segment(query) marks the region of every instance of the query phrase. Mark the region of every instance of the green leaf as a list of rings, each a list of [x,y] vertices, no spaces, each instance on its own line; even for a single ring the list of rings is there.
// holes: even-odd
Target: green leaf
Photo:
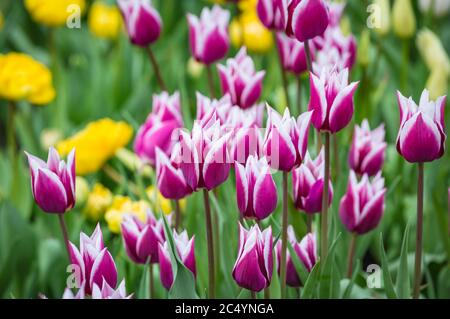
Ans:
[[[350,280],[342,296],[342,299],[349,299],[351,295],[351,293],[357,277],[359,273],[359,268],[360,270],[361,262],[359,258],[356,263],[356,267]]]
[[[319,292],[319,298],[329,298],[332,296],[333,286],[333,281],[332,274],[334,263],[334,258],[336,246],[341,236],[340,232],[334,241],[331,246],[327,256],[323,264],[323,267],[320,275]]]
[[[185,267],[180,258],[177,251],[174,241],[172,232],[163,213],[162,213],[163,217],[165,234],[169,247],[172,264],[172,269],[174,276],[174,281],[172,286],[169,292],[169,298],[174,299],[197,299],[199,298],[196,292],[195,287],[195,280],[194,276],[190,270]]]
[[[317,286],[317,282],[320,276],[320,259],[314,266],[309,275],[307,279],[301,292],[301,299],[310,299],[314,297],[314,293]]]
[[[287,247],[288,247],[292,262],[293,262],[294,266],[295,269],[301,280],[301,282],[305,283],[307,279],[309,274],[303,263],[300,259],[288,239],[287,243]]]
[[[140,299],[150,299],[150,286],[149,269],[149,265],[147,262],[142,269],[142,274],[139,285],[139,288],[137,292],[137,298]]]
[[[397,290],[398,297],[402,299],[410,298],[411,294],[411,290],[410,283],[408,265],[408,252],[409,230],[409,225],[407,225],[405,229],[402,245],[400,257],[400,262],[397,274],[396,286]]]
[[[384,289],[387,297],[390,299],[394,299],[398,298],[396,293],[394,287],[391,275],[389,271],[389,266],[386,255],[383,242],[383,235],[384,234],[380,233],[380,245],[381,259],[381,263],[383,274]]]

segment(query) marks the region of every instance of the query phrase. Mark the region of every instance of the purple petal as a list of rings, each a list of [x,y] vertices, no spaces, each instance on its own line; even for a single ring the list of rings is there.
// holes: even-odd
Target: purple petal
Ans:
[[[302,42],[323,34],[327,28],[329,23],[329,14],[327,6],[323,0],[302,0],[294,9],[292,20],[292,26],[295,37]]]
[[[331,132],[335,133],[339,131],[349,124],[353,115],[354,109],[354,104],[353,99],[354,93],[358,86],[358,82],[354,82],[338,93],[330,109],[330,113],[329,124]]]
[[[112,257],[107,248],[104,248],[99,254],[96,258],[92,267],[90,279],[90,286],[92,287],[94,283],[98,285],[102,285],[104,279],[110,286],[115,287],[117,283],[117,271],[115,263]]]
[[[166,248],[159,244],[158,247],[158,252],[160,268],[160,277],[162,285],[169,291],[173,283],[173,275],[172,266],[169,253]],[[164,245],[167,246],[167,244]]]
[[[37,173],[34,184],[35,198],[36,202],[42,210],[48,213],[57,213],[61,214],[65,212],[68,207],[66,191],[62,183],[57,175],[53,172],[45,168],[38,168]]]

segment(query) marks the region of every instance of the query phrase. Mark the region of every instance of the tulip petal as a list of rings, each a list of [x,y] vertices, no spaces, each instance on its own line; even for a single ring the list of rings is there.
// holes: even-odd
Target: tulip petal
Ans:
[[[162,285],[169,291],[173,283],[173,274],[171,261],[169,253],[167,250],[167,244],[164,245],[158,244],[158,252],[160,268],[160,277]]]
[[[67,208],[67,195],[64,186],[57,175],[53,172],[48,169],[44,168],[38,168],[37,173],[34,184],[35,198],[36,202],[43,211],[50,213],[58,213],[60,214],[65,212]]]
[[[311,120],[315,128],[319,130],[323,127],[327,116],[327,103],[324,84],[322,80],[312,73],[310,73],[310,79],[311,95],[308,110],[313,112]]]
[[[228,177],[230,169],[230,161],[227,146],[227,142],[230,136],[229,132],[227,135],[222,136],[219,140],[214,143],[209,151],[206,155],[203,166],[203,178],[206,188],[210,190],[216,187],[224,182]]]
[[[253,206],[255,211],[255,215],[258,220],[264,219],[270,215],[275,209],[277,205],[277,195],[276,186],[272,176],[267,166],[267,169],[258,176],[254,186],[253,197]]]
[[[339,92],[334,101],[330,109],[329,126],[332,133],[335,133],[339,131],[349,124],[353,115],[354,109],[354,104],[353,99],[354,93],[357,88],[359,82],[353,82],[343,90]]]
[[[94,283],[98,285],[102,285],[104,279],[110,286],[115,287],[117,283],[117,271],[115,263],[111,255],[105,246],[98,255],[95,260],[92,267],[90,278],[90,286],[92,287]]]

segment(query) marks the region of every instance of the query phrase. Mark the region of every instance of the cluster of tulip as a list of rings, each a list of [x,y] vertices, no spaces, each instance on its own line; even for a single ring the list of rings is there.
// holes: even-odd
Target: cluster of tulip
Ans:
[[[191,131],[184,130],[179,92],[169,95],[150,47],[161,35],[162,22],[158,12],[146,0],[118,0],[131,43],[148,49],[162,93],[153,97],[153,110],[137,134],[134,145],[135,152],[143,161],[156,168],[157,187],[165,198],[178,201],[202,189],[204,197],[209,271],[209,297],[215,297],[214,254],[214,241],[209,194],[227,180],[234,166],[237,206],[243,218],[257,221],[249,230],[240,224],[238,252],[232,275],[238,285],[256,293],[268,287],[272,280],[274,247],[281,284],[281,296],[285,297],[286,285],[297,287],[302,284],[288,248],[288,242],[307,271],[311,271],[319,258],[326,259],[329,246],[328,233],[328,210],[333,200],[333,189],[330,171],[330,137],[347,127],[352,119],[354,111],[354,95],[359,83],[349,81],[349,72],[356,60],[356,41],[352,35],[344,36],[339,24],[344,5],[320,0],[258,0],[257,13],[262,23],[276,34],[282,74],[286,83],[286,71],[298,76],[307,72],[310,85],[308,111],[303,112],[299,104],[299,117],[293,117],[288,107],[282,115],[267,105],[266,131],[262,130],[264,106],[258,103],[261,96],[265,72],[256,70],[244,47],[224,64],[217,66],[222,94],[219,100],[215,98],[215,87],[211,87],[210,98],[197,92],[197,119]],[[372,231],[379,223],[384,213],[386,190],[381,172],[385,157],[386,146],[384,126],[371,130],[367,119],[360,125],[355,125],[348,161],[350,169],[347,191],[340,200],[339,215],[344,226],[354,237]],[[418,250],[416,254],[415,297],[419,296],[423,200],[423,163],[438,159],[443,155],[446,136],[444,132],[444,116],[445,96],[432,102],[425,89],[418,105],[398,92],[401,122],[397,140],[397,151],[409,162],[419,164],[418,219]],[[127,298],[123,281],[117,289],[117,273],[113,258],[104,246],[101,232],[98,226],[91,237],[81,234],[79,250],[65,238],[71,261],[80,267],[79,291],[75,296],[68,290],[65,297],[80,298],[90,294],[93,298]],[[75,151],[70,153],[66,162],[60,160],[56,150],[50,149],[47,163],[29,154],[33,194],[37,203],[44,211],[58,214],[65,234],[63,214],[74,206],[75,198]],[[126,252],[132,261],[139,264],[159,264],[162,285],[169,291],[174,281],[171,256],[162,219],[158,220],[149,211],[146,223],[131,215],[124,218],[121,227]],[[216,5],[212,9],[204,8],[199,17],[188,13],[189,39],[193,58],[207,66],[210,84],[214,83],[212,65],[226,56],[229,48],[228,29],[229,13]],[[308,215],[308,233],[299,243],[288,220],[288,177],[291,173],[294,206]],[[282,194],[283,207],[280,240],[274,240],[271,226],[263,230],[260,223],[275,211],[279,200],[272,169],[283,173]],[[186,231],[179,234],[175,228],[173,235],[177,253],[185,266],[195,276],[194,236],[190,240]],[[317,155],[314,159],[308,150],[310,124],[317,130]],[[320,253],[312,219],[315,213],[321,213],[320,236]],[[349,275],[352,275],[353,248],[349,257]]]

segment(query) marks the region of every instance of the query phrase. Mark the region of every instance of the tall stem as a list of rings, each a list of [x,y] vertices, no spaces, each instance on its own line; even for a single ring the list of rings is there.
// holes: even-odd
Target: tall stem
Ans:
[[[251,291],[251,299],[255,299],[256,300],[257,299],[256,292],[255,291]]]
[[[312,64],[311,53],[309,44],[309,40],[306,40],[304,43],[306,57],[307,67],[309,72],[312,72]]]
[[[353,233],[351,237],[351,241],[350,242],[348,258],[347,263],[348,264],[347,271],[347,277],[350,278],[352,277],[353,271],[353,262],[355,251],[356,246],[356,242],[357,234],[355,233]]]
[[[322,200],[321,227],[321,236],[320,240],[321,246],[321,261],[325,260],[328,250],[328,205],[329,201],[328,196],[329,190],[330,168],[330,133],[325,131],[325,148],[324,155],[325,159],[324,166],[324,183]]]
[[[69,263],[71,262],[71,256],[69,247],[69,243],[68,234],[64,219],[64,214],[58,214],[59,221],[63,237],[64,242],[66,249],[68,255]]]
[[[334,176],[334,182],[335,180],[335,183],[339,176],[340,168],[339,152],[338,143],[337,133],[333,135],[333,145],[334,163],[334,172],[333,170]]]
[[[211,66],[212,65],[208,64],[206,65],[208,81],[211,98],[215,98],[215,92],[214,79]]]
[[[178,230],[180,226],[181,218],[181,212],[180,207],[179,200],[175,200],[175,229]]]
[[[158,63],[150,46],[147,47],[147,52],[151,62],[154,69],[157,80],[158,83],[161,90],[166,91],[167,89],[163,80],[159,67]]]
[[[203,190],[204,203],[205,211],[206,229],[207,237],[208,259],[209,284],[208,291],[208,296],[211,300],[215,298],[215,276],[214,253],[214,247],[212,229],[211,211],[210,207],[209,196],[208,190],[204,189]]]
[[[290,104],[289,97],[288,84],[287,75],[283,65],[281,53],[281,49],[278,44],[278,41],[276,41],[277,43],[277,50],[279,59],[279,63],[282,80],[283,87],[285,96],[286,102],[289,107]]]
[[[312,232],[312,228],[313,216],[312,214],[307,214],[309,213],[306,214],[307,220],[307,233],[311,233]]]
[[[153,275],[153,269],[154,267],[152,263],[149,263],[149,288],[150,298],[153,299],[155,298],[154,284]]]
[[[7,127],[7,139],[8,149],[10,157],[12,163],[14,163],[17,146],[15,132],[15,122],[16,106],[14,102],[10,101],[8,107],[8,122],[6,123]]]
[[[282,231],[281,238],[282,242],[281,253],[280,270],[281,292],[281,299],[285,298],[286,294],[286,264],[287,244],[288,210],[288,198],[287,179],[288,177],[287,172],[283,172],[283,182],[282,186],[283,190],[283,200],[282,223]]]
[[[302,86],[301,83],[301,79],[300,74],[297,78],[297,98],[298,114],[301,114],[302,112],[301,90]]]
[[[419,162],[418,167],[418,172],[417,205],[417,220],[416,241],[415,264],[414,287],[413,298],[418,299],[420,294],[421,274],[422,248],[423,219],[423,199],[424,177],[424,164]]]

